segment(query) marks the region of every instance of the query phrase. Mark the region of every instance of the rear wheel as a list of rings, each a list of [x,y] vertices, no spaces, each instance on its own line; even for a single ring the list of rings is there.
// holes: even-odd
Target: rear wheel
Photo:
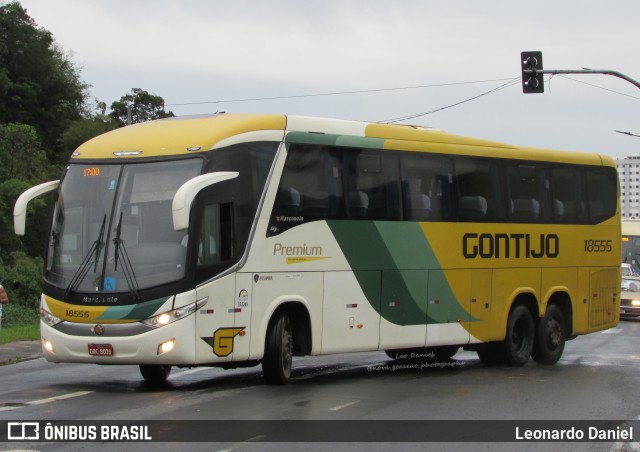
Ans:
[[[536,334],[535,345],[532,354],[533,359],[540,364],[551,365],[556,363],[560,358],[564,349],[566,338],[566,332],[563,312],[556,305],[549,305],[544,316],[539,322]]]
[[[507,332],[504,344],[505,357],[508,365],[515,367],[522,366],[527,363],[531,355],[533,349],[535,336],[535,328],[533,318],[530,311],[524,305],[519,305],[512,310],[509,316],[507,327]]]
[[[271,384],[282,385],[287,383],[291,375],[293,350],[293,341],[289,315],[285,312],[282,312],[271,320],[267,333],[264,356],[262,362],[263,374],[267,383]]]
[[[141,374],[145,381],[151,385],[156,386],[161,385],[165,383],[170,373],[171,369],[171,365],[141,365],[139,366]]]

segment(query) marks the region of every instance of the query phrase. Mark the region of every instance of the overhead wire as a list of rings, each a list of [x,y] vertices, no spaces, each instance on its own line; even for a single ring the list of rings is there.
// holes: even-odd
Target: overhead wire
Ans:
[[[557,76],[574,82],[579,83],[593,87],[601,90],[606,91],[623,96],[638,100],[640,100],[640,97],[631,95],[629,94],[614,90],[590,83],[570,77],[563,75],[558,74]]]
[[[384,92],[419,89],[440,87],[486,83],[503,81],[507,80],[511,81],[513,79],[500,78],[502,79],[493,79],[445,83],[386,88],[359,90],[318,93],[293,95],[249,98],[227,99],[223,99],[211,101],[190,102],[178,103],[166,103],[165,107],[200,105],[213,104],[257,101],[274,100],[284,100],[291,99],[342,95],[355,94]]]
[[[450,108],[460,105],[485,96],[507,88],[520,82],[520,77],[510,79],[505,83],[499,86],[475,96],[463,100],[452,104],[448,105],[424,112],[409,115],[378,121],[380,123],[395,123],[427,115]]]
[[[229,99],[224,99],[209,101],[175,103],[165,104],[166,107],[202,105],[211,104],[232,103],[256,101],[280,100],[345,95],[375,93],[419,89],[454,86],[496,82],[505,82],[498,86],[482,93],[445,106],[422,112],[402,116],[383,120],[375,121],[379,123],[395,123],[417,118],[455,107],[497,92],[520,83],[521,77],[516,77],[512,78],[504,78],[434,84],[384,88],[318,93],[278,96],[245,98]],[[557,75],[563,78],[616,94],[640,100],[640,97],[634,96],[607,88],[562,75]]]

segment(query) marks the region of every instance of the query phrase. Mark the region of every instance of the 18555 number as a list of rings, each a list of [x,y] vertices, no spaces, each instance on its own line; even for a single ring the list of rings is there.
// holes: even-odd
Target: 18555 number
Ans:
[[[592,252],[596,253],[601,252],[612,252],[612,240],[584,240],[584,252]]]

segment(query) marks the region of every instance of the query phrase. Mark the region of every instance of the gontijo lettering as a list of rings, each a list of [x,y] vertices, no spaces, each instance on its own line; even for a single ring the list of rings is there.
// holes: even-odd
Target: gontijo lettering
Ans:
[[[538,237],[534,237],[530,234],[518,233],[509,234],[503,233],[498,233],[494,234],[486,233],[481,234],[475,233],[465,233],[462,238],[462,249],[464,257],[468,259],[479,258],[485,259],[490,258],[554,258],[558,257],[560,251],[559,238],[556,234],[538,234]]]

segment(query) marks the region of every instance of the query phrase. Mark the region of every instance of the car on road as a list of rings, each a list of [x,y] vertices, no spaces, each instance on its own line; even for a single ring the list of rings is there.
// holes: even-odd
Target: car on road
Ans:
[[[621,289],[620,317],[636,317],[640,316],[640,276],[635,268],[630,264],[623,263],[621,268],[622,272]]]

